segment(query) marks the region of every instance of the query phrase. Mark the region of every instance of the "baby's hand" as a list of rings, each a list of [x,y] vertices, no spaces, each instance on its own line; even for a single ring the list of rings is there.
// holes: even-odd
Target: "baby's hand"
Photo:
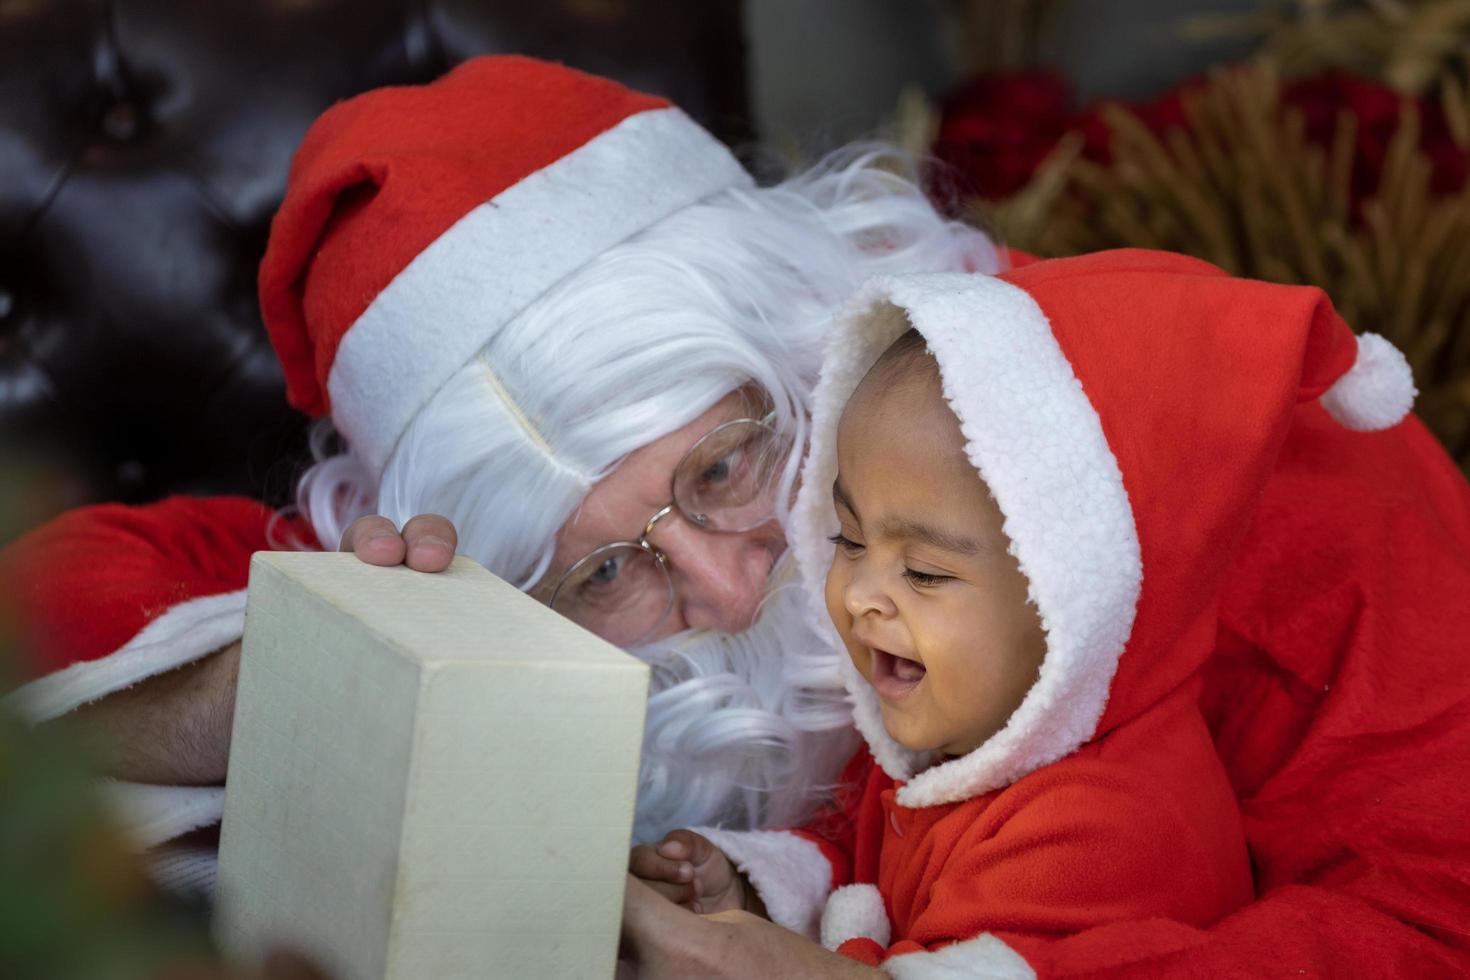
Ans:
[[[656,845],[641,845],[632,849],[630,857],[630,872],[672,901],[701,914],[745,909],[747,883],[722,851],[706,838],[690,830],[674,830]]]

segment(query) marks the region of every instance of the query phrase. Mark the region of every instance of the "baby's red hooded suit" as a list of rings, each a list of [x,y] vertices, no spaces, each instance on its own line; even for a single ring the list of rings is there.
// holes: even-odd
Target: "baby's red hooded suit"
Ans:
[[[1319,290],[1234,279],[1204,262],[1170,254],[1131,250],[1039,263],[994,278],[947,274],[887,278],[870,283],[843,317],[815,395],[813,436],[791,536],[819,614],[825,616],[822,584],[832,553],[836,426],[847,397],[880,353],[910,325],[923,335],[940,368],[945,398],[960,420],[967,451],[1005,516],[1005,529],[1048,638],[1036,683],[1000,732],[966,756],[948,760],[920,757],[897,744],[882,727],[877,696],[849,662],[846,676],[866,748],[850,766],[836,804],[813,825],[791,833],[706,831],[747,873],[776,921],[819,936],[826,946],[902,978],[1051,975],[1137,963],[1132,938],[1107,946],[1135,923],[1166,919],[1185,937],[1251,902],[1254,889],[1237,800],[1201,712],[1202,669],[1216,648],[1222,588],[1300,403],[1316,400],[1344,427],[1365,431],[1396,425],[1412,407],[1413,381],[1403,355],[1376,335],[1355,338]]]

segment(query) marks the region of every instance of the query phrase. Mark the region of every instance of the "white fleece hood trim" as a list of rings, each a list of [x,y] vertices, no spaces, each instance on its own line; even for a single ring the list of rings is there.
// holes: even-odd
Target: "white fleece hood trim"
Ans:
[[[789,535],[817,614],[826,623],[824,583],[834,549],[827,539],[838,527],[831,501],[837,424],[849,396],[878,356],[911,325],[922,334],[941,368],[944,396],[959,418],[968,453],[1005,515],[1004,527],[1048,638],[1038,680],[1001,731],[964,757],[926,768],[929,759],[902,748],[883,728],[877,695],[848,661],[843,666],[857,725],[886,774],[903,782],[896,801],[911,808],[956,802],[1002,787],[1070,753],[1092,737],[1106,705],[1110,685],[1132,628],[1141,586],[1140,546],[1121,472],[1103,433],[1101,421],[1055,338],[1042,310],[1025,290],[990,276],[945,273],[876,278],[867,283],[838,319],[815,393],[811,445]]]

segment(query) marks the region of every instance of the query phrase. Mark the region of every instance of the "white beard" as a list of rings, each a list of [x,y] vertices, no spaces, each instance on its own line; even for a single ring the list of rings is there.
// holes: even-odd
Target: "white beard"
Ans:
[[[634,843],[655,841],[674,828],[713,825],[743,829],[793,826],[821,805],[839,770],[858,745],[840,669],[845,652],[812,622],[812,612],[789,552],[772,574],[771,587],[753,626],[738,634],[694,630],[630,651],[653,666],[634,828]]]

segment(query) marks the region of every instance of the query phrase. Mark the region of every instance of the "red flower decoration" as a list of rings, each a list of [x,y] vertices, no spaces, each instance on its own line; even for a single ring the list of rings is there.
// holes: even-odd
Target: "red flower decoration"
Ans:
[[[1454,141],[1441,106],[1421,98],[1401,95],[1378,83],[1340,72],[1285,83],[1282,94],[1283,104],[1302,112],[1307,139],[1327,148],[1332,145],[1341,112],[1345,110],[1355,118],[1354,161],[1351,189],[1353,207],[1376,191],[1382,179],[1389,146],[1399,126],[1405,105],[1416,106],[1420,119],[1420,148],[1432,163],[1431,190],[1438,194],[1453,193],[1464,185],[1467,175],[1467,155]]]
[[[946,168],[936,179],[941,198],[954,194],[1002,200],[1024,187],[1064,134],[1074,130],[1084,134],[1084,155],[1101,163],[1110,161],[1112,132],[1104,121],[1100,103],[1081,113],[1070,111],[1068,83],[1056,74],[1031,72],[986,76],[971,81],[943,102],[940,131],[933,153]],[[1376,191],[1382,179],[1388,148],[1401,120],[1405,98],[1376,82],[1339,72],[1285,83],[1281,103],[1303,113],[1305,136],[1322,147],[1331,147],[1340,115],[1345,111],[1355,117],[1354,161],[1350,193],[1353,208]],[[1470,155],[1454,142],[1442,108],[1429,100],[1413,99],[1420,113],[1420,147],[1432,165],[1431,190],[1439,195],[1457,192],[1470,176]],[[1196,77],[1150,101],[1125,106],[1157,135],[1188,124],[1184,106],[1187,95],[1208,83]]]
[[[936,176],[939,183],[963,196],[979,195],[992,200],[1011,196],[1028,182],[1037,167],[1074,123],[1067,83],[1060,76],[1048,73],[1030,72],[980,77],[970,81],[943,102],[940,129],[933,153],[948,171]]]

